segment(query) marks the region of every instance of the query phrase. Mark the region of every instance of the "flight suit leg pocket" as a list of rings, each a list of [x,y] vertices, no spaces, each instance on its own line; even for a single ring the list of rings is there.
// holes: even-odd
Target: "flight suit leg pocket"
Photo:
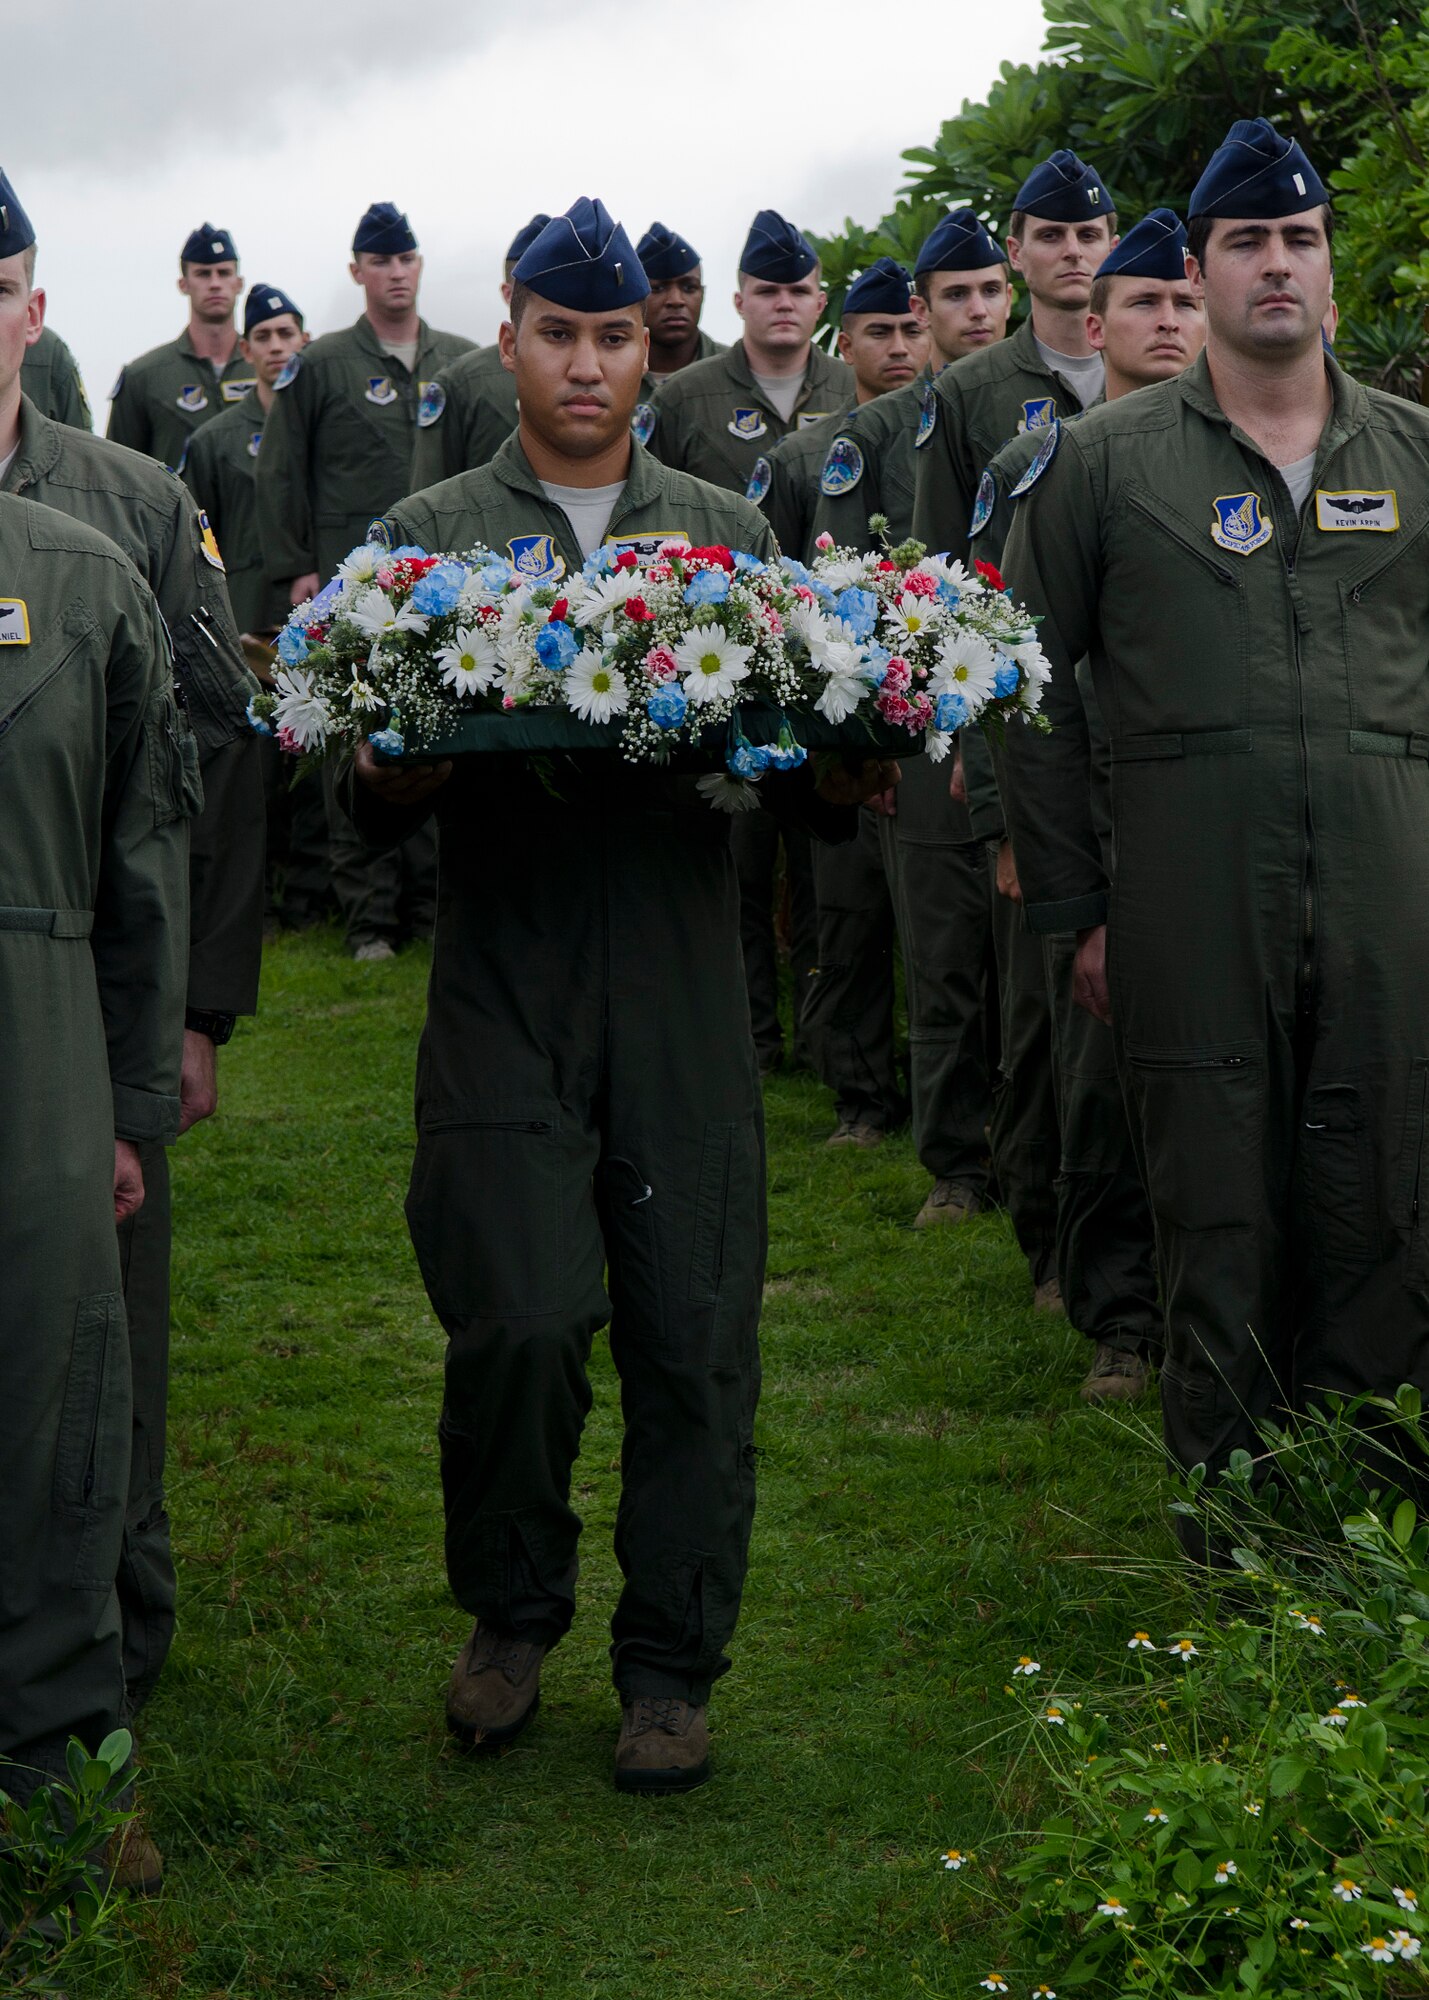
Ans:
[[[1261,1053],[1256,1045],[1243,1044],[1214,1049],[1168,1051],[1126,1046],[1127,1078],[1133,1112],[1142,1133],[1149,1195],[1159,1228],[1190,1232],[1255,1227],[1263,1203],[1264,1077]]]
[[[437,1312],[455,1319],[499,1319],[532,1317],[558,1311],[568,1303],[567,1221],[560,1116],[553,1105],[522,1104],[488,1111],[453,1111],[421,1120],[406,1205],[409,1229],[428,1294]]]
[[[178,820],[193,818],[203,809],[203,790],[197,742],[186,715],[181,711],[172,690],[164,689],[151,696],[145,720],[144,731],[155,826],[163,826]]]
[[[52,1507],[78,1530],[70,1587],[86,1591],[112,1589],[119,1557],[123,1514],[128,1489],[132,1420],[127,1323],[122,1295],[106,1293],[85,1296],[77,1305],[54,1463]]]
[[[1311,1254],[1324,1271],[1365,1271],[1377,1262],[1371,1232],[1373,1170],[1361,1090],[1353,1081],[1318,1084],[1307,1090],[1302,1117],[1302,1161],[1309,1198]]]
[[[764,1245],[764,1168],[757,1123],[751,1119],[732,1122],[710,1122],[705,1128],[695,1209],[688,1295],[690,1305],[707,1309],[710,1315],[709,1365],[726,1366],[743,1362],[755,1346],[763,1279]]]
[[[664,1336],[666,1319],[661,1264],[661,1203],[639,1166],[627,1158],[613,1157],[603,1162],[596,1175],[597,1197],[609,1269],[609,1287],[613,1312],[624,1331],[641,1344],[658,1345]]]
[[[1429,1216],[1425,1212],[1429,1199],[1429,1094],[1429,1058],[1412,1058],[1409,1067],[1409,1075],[1390,1213],[1391,1224],[1407,1246],[1406,1283],[1416,1293],[1429,1292]]]

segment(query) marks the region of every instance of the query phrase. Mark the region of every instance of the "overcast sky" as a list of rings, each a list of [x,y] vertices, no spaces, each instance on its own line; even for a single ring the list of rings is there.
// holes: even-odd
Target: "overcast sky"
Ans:
[[[205,219],[233,231],[247,279],[278,283],[300,302],[314,332],[351,322],[360,300],[346,273],[353,224],[371,199],[392,199],[408,211],[427,258],[421,306],[431,324],[489,341],[500,322],[500,260],[513,231],[535,210],[559,211],[580,194],[599,195],[637,238],[656,216],[691,239],[705,259],[707,328],[724,339],[738,331],[729,299],[738,252],[754,210],[767,205],[820,232],[851,216],[870,223],[889,207],[904,177],[901,148],[931,141],[942,119],[985,91],[1002,60],[1032,60],[1042,41],[1041,0],[908,0],[884,13],[864,0],[826,0],[817,10],[785,0],[705,0],[705,5],[639,9],[588,0],[428,0],[408,10],[380,0],[255,0],[213,19],[173,0],[133,0],[123,9],[85,0],[47,0],[44,8],[5,8],[5,69],[12,78],[54,79],[57,87],[11,90],[0,126],[0,157],[36,227],[49,320],[78,353],[101,429],[119,364],[181,330],[187,309],[173,288],[182,239]]]

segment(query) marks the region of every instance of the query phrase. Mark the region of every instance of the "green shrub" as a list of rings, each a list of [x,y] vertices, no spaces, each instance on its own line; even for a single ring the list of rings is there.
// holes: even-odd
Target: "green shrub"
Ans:
[[[109,1936],[117,1903],[100,1858],[108,1841],[133,1815],[124,1801],[131,1783],[131,1736],[121,1729],[107,1737],[93,1757],[74,1739],[66,1752],[70,1783],[40,1787],[25,1806],[0,1793],[0,1995],[58,1993],[65,1967]]]

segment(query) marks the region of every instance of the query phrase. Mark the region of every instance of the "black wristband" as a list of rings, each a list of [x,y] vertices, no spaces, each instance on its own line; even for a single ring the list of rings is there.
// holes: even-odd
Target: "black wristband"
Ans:
[[[206,1035],[216,1048],[225,1045],[230,1039],[234,1031],[236,1018],[233,1014],[209,1010],[187,1009],[185,1016],[185,1030]]]

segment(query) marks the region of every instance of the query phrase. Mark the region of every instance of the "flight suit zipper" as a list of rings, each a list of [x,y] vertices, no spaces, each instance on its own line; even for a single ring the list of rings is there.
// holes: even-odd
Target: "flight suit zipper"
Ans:
[[[1290,552],[1282,559],[1291,602],[1292,646],[1297,688],[1297,716],[1304,804],[1300,912],[1300,961],[1297,969],[1298,1011],[1305,1014],[1311,1010],[1317,943],[1315,892],[1316,848],[1310,772],[1310,752],[1306,714],[1298,582],[1296,568],[1304,526],[1304,509],[1295,518],[1294,539],[1281,544]],[[1288,496],[1288,490],[1278,468],[1274,468],[1275,479]]]

